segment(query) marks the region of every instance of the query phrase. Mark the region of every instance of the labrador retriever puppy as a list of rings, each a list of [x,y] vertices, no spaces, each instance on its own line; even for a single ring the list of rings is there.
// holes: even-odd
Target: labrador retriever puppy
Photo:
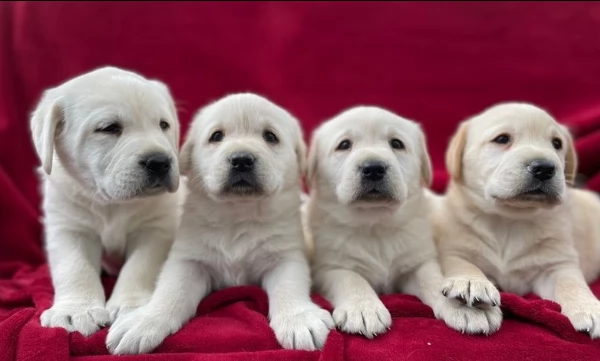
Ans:
[[[156,277],[173,241],[178,221],[178,197],[179,173],[177,159],[178,152],[179,124],[173,100],[167,87],[160,82],[146,79],[135,73],[111,67],[106,67],[79,76],[45,92],[30,121],[33,141],[42,166],[40,174],[43,185],[43,204],[46,251],[55,292],[53,306],[41,314],[41,325],[47,327],[60,327],[88,336],[121,314],[144,304],[150,297]],[[104,269],[114,274],[123,266],[109,301],[105,305],[105,294],[100,280],[101,262],[104,253]]]
[[[557,302],[576,329],[587,332],[594,338],[600,337],[600,303],[592,293],[586,283],[596,278],[600,270],[600,201],[596,195],[586,191],[569,188],[576,175],[576,155],[569,131],[544,110],[526,103],[504,103],[492,107],[462,123],[451,141],[446,158],[448,170],[452,177],[445,199],[436,213],[436,239],[446,280],[441,291],[450,299],[459,299],[466,307],[490,316],[498,312],[500,297],[497,288],[522,295],[531,292]],[[490,325],[489,332],[497,328]]]
[[[314,249],[313,273],[316,289],[332,302],[334,309],[333,318],[337,326],[347,333],[358,333],[370,338],[385,332],[393,324],[390,314],[377,295],[383,293],[405,292],[417,296],[451,327],[462,331],[466,326],[464,319],[472,313],[444,297],[439,291],[443,277],[437,260],[430,219],[430,198],[424,193],[431,180],[431,167],[424,136],[418,124],[376,107],[356,107],[345,111],[320,126],[314,133],[308,160],[308,177],[311,191],[307,211],[307,222]]]
[[[305,154],[305,147],[300,126],[288,112],[264,98],[253,94],[233,94],[203,108],[194,119],[181,153],[180,168],[190,176],[190,186],[178,235],[159,277],[155,293],[147,305],[117,321],[108,332],[107,346],[112,354],[133,354],[150,352],[169,335],[179,330],[195,313],[200,300],[213,290],[242,285],[261,285],[269,297],[269,321],[277,339],[284,348],[314,350],[322,347],[333,323],[330,314],[312,302],[310,296],[311,283],[309,266],[305,255],[300,210],[301,200],[300,183]]]

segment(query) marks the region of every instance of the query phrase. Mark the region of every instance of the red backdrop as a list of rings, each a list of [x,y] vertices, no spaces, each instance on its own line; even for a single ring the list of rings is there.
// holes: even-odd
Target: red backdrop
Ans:
[[[52,290],[42,251],[38,185],[33,168],[38,164],[28,133],[28,116],[44,89],[100,66],[115,65],[166,81],[178,103],[184,133],[195,109],[230,92],[252,91],[266,96],[288,109],[302,121],[307,137],[317,124],[349,106],[364,104],[380,105],[423,124],[435,170],[434,189],[443,191],[447,178],[443,165],[443,154],[456,123],[498,101],[525,100],[541,105],[574,129],[581,161],[580,170],[592,188],[600,191],[600,87],[600,4],[583,2],[543,3],[508,2],[300,3],[193,3],[157,2],[135,3],[49,3],[1,2],[0,13],[0,358],[49,360],[106,353],[103,344],[105,330],[87,339],[58,330],[40,329],[38,318],[40,311],[51,304]],[[431,311],[410,296],[399,295],[383,297],[395,318],[392,332],[372,342],[333,332],[324,353],[291,353],[279,350],[263,316],[267,301],[261,290],[250,287],[216,293],[200,306],[201,316],[165,343],[158,353],[187,351],[188,359],[215,359],[250,350],[256,359],[320,358],[409,356],[413,359],[470,358],[502,359],[511,357],[592,359],[600,353],[600,345],[573,331],[553,303],[502,294],[507,320],[502,330],[488,339],[457,334],[432,318]],[[600,284],[593,287],[600,295]],[[113,279],[105,280],[109,289]]]

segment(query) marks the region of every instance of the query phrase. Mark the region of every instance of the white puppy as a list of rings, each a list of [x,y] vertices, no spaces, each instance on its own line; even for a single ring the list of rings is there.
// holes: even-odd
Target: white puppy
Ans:
[[[148,80],[134,73],[110,67],[106,67],[80,76],[45,92],[31,119],[31,129],[35,147],[42,164],[46,247],[55,293],[53,306],[41,315],[41,324],[47,327],[59,327],[89,335],[122,313],[144,304],[150,297],[156,277],[173,241],[177,225],[177,194],[179,175],[177,160],[179,132],[178,119],[172,98],[166,86],[157,81]],[[106,256],[105,269],[113,274],[122,266],[114,263],[126,260],[109,301],[105,304],[105,294],[100,279],[102,253]]]
[[[304,249],[300,212],[300,171],[305,157],[305,148],[299,123],[283,109],[263,98],[252,94],[237,94],[223,98],[200,111],[193,122],[181,153],[181,169],[190,172],[190,187],[179,232],[170,254],[159,277],[156,290],[150,302],[145,306],[117,321],[109,330],[107,345],[111,353],[122,354],[143,353],[151,351],[169,335],[177,331],[195,314],[199,301],[211,291],[238,285],[262,285],[268,294],[270,324],[282,347],[311,350],[321,348],[333,324],[330,314],[313,303],[310,298],[310,272]]]
[[[506,103],[492,107],[461,124],[450,145],[447,154],[447,166],[452,178],[447,194],[437,216],[437,240],[443,270],[447,278],[443,286],[443,293],[453,299],[460,299],[466,307],[490,316],[496,314],[500,298],[494,283],[505,291],[520,294],[534,292],[542,297],[556,301],[577,330],[587,331],[593,337],[600,337],[600,303],[591,292],[586,283],[597,277],[600,267],[600,202],[595,194],[566,187],[574,180],[576,172],[576,157],[571,137],[567,129],[559,124],[546,112],[532,105],[520,103]]]
[[[423,133],[417,124],[380,108],[372,107],[356,107],[346,111],[320,126],[313,135],[308,164],[308,178],[311,184],[311,196],[308,206],[308,222],[315,250],[313,268],[315,287],[331,301],[334,307],[333,317],[335,322],[343,331],[362,334],[369,338],[385,332],[392,322],[390,314],[378,297],[378,293],[404,292],[417,296],[451,327],[461,330],[465,328],[464,319],[469,315],[439,292],[443,276],[437,261],[430,219],[430,203],[424,192],[431,179],[431,167]]]

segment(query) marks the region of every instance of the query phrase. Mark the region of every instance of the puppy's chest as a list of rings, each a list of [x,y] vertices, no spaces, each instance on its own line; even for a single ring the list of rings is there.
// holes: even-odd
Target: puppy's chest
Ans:
[[[489,228],[490,232],[480,235],[480,239],[483,241],[481,251],[477,257],[479,266],[486,275],[504,291],[523,294],[531,291],[532,284],[542,271],[546,269],[551,265],[563,261],[568,257],[564,252],[564,244],[560,239],[560,234],[555,230],[549,229],[533,228],[529,223],[516,222],[512,223],[501,223]]]

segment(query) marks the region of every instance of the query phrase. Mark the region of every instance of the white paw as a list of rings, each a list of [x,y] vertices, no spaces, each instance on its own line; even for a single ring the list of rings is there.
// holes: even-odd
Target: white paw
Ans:
[[[278,341],[286,349],[311,350],[317,350],[322,349],[330,330],[334,325],[330,313],[314,304],[310,304],[302,308],[289,310],[288,312],[273,315],[270,322],[270,325],[274,332]]]
[[[88,336],[94,333],[104,326],[108,324],[109,320],[109,315],[105,308],[100,304],[96,304],[83,301],[78,301],[74,302],[60,302],[56,303],[49,309],[42,313],[40,320],[43,327],[59,327],[64,328],[70,332],[80,332],[83,336]]]
[[[391,327],[392,319],[390,313],[378,297],[366,297],[349,300],[335,309],[333,313],[333,318],[337,326],[343,331],[354,334],[358,333],[368,338],[372,338],[387,331]]]
[[[117,318],[117,317],[122,316],[134,310],[147,304],[151,297],[151,293],[145,294],[136,294],[128,295],[121,297],[111,297],[107,303],[106,308],[109,314],[110,324],[113,324]]]
[[[436,317],[445,321],[448,326],[463,333],[474,334],[484,334],[488,335],[497,331],[500,327],[503,318],[501,310],[498,306],[493,306],[486,304],[481,304],[477,307],[472,307],[459,303],[454,300],[445,298],[440,300],[434,311]]]
[[[577,304],[573,307],[563,307],[562,313],[569,318],[570,321],[576,330],[587,333],[594,339],[600,337],[600,301],[592,301],[590,302],[582,302]]]
[[[166,337],[180,329],[182,325],[177,326],[173,321],[158,315],[146,306],[143,306],[118,318],[113,325],[109,329],[106,341],[106,345],[110,353],[119,355],[148,353],[161,344]]]
[[[460,303],[465,304],[470,307],[476,307],[483,304],[495,307],[500,305],[500,294],[496,288],[488,279],[484,278],[452,277],[444,280],[442,287],[442,294],[449,299],[455,299]]]

